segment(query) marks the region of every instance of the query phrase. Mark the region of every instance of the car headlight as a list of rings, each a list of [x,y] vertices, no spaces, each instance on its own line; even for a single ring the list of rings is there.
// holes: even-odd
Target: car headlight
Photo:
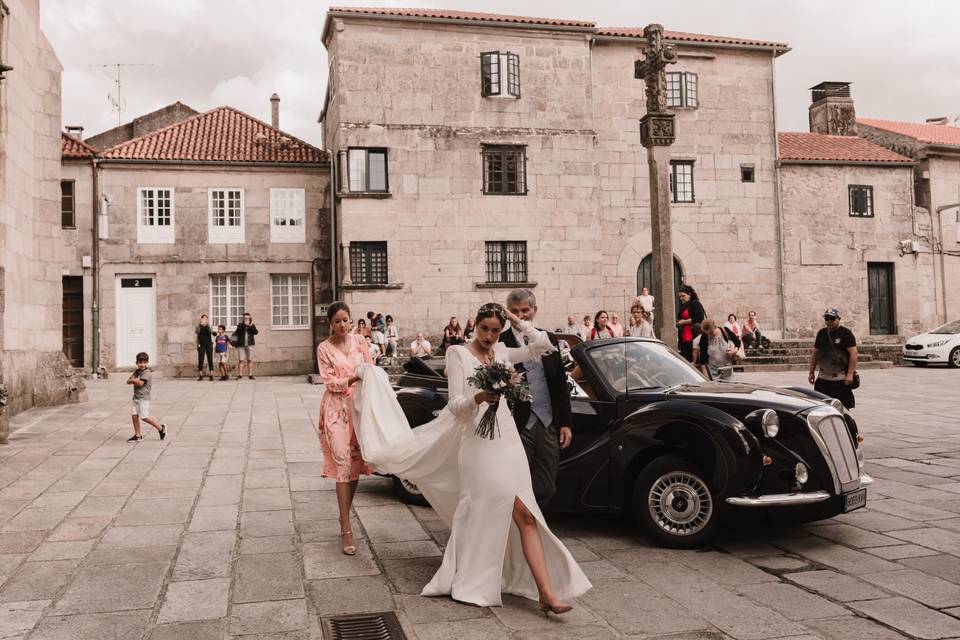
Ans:
[[[949,342],[949,339],[944,339],[946,340],[942,340],[935,342],[927,344],[927,348],[939,347],[942,346],[948,342]]]
[[[798,486],[804,485],[809,479],[809,475],[807,467],[802,463],[798,462],[795,466],[795,479]]]
[[[748,425],[758,426],[759,425],[766,437],[771,438],[776,437],[779,431],[779,419],[775,411],[770,409],[759,409],[752,412],[746,416],[745,421]]]

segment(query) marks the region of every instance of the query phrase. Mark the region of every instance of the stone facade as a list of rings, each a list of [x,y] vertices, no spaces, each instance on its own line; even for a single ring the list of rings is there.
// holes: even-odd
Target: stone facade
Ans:
[[[787,334],[794,337],[813,336],[822,325],[822,311],[830,307],[840,307],[844,323],[862,339],[870,335],[868,287],[868,263],[885,263],[892,266],[894,277],[894,333],[904,337],[926,331],[938,321],[935,299],[931,293],[935,287],[933,255],[925,243],[922,252],[901,254],[898,243],[919,235],[929,237],[930,225],[923,211],[913,205],[913,167],[867,166],[852,164],[793,164],[785,162],[781,168],[784,248],[784,298]],[[848,185],[870,185],[873,193],[873,217],[856,217],[849,214]]]
[[[198,112],[190,107],[179,102],[175,103],[136,118],[127,123],[85,139],[84,142],[99,151],[150,133],[163,127],[177,123],[197,114]]]
[[[0,443],[6,440],[5,416],[32,406],[79,400],[83,384],[75,377],[62,352],[62,331],[60,195],[60,81],[62,66],[39,26],[39,0],[9,0],[0,4],[0,62],[11,67],[0,84]]]
[[[450,315],[465,316],[489,299],[502,300],[513,284],[488,285],[485,268],[486,241],[526,241],[528,280],[538,296],[543,326],[564,325],[568,312],[580,316],[604,308],[625,312],[638,289],[638,267],[650,251],[649,190],[645,149],[641,146],[638,122],[645,112],[644,83],[633,76],[634,61],[642,57],[642,38],[599,35],[594,28],[541,29],[469,24],[452,20],[445,23],[373,19],[344,10],[329,16],[324,42],[330,55],[332,87],[322,118],[326,148],[341,157],[349,147],[385,147],[388,151],[389,195],[373,198],[347,193],[347,165],[341,161],[337,213],[340,295],[361,313],[371,309],[394,314],[404,334],[440,328]],[[775,132],[772,74],[776,50],[770,47],[715,47],[679,43],[679,62],[668,70],[698,74],[699,105],[677,111],[677,140],[671,151],[673,160],[693,161],[695,201],[672,204],[674,251],[685,281],[696,287],[712,316],[759,308],[772,335],[780,333]],[[485,144],[524,145],[528,194],[515,196],[483,195],[481,148]],[[491,50],[519,54],[521,98],[481,97],[480,54]],[[361,241],[387,241],[389,284],[385,287],[360,286],[349,279],[349,243]],[[753,182],[742,181],[741,166],[753,169]]]

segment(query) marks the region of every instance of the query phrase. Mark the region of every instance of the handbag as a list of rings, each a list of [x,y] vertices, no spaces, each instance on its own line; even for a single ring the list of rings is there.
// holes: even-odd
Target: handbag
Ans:
[[[235,332],[233,332],[228,339],[229,342],[232,347],[238,347],[240,342],[239,335]]]

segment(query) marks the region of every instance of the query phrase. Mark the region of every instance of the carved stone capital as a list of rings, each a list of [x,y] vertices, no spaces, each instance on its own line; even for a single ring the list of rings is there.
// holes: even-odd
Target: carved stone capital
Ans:
[[[676,136],[675,121],[675,115],[671,113],[653,112],[647,114],[641,118],[640,123],[641,142],[644,147],[659,146],[669,146],[673,144]]]

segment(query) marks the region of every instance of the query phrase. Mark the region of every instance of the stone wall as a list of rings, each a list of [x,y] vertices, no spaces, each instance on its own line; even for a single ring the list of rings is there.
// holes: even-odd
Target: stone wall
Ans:
[[[196,364],[194,327],[201,313],[210,313],[210,274],[245,274],[245,310],[251,314],[259,330],[254,359],[257,373],[264,375],[306,373],[313,369],[314,331],[325,332],[325,322],[296,329],[271,327],[271,274],[314,274],[311,298],[311,317],[315,303],[330,300],[329,258],[329,232],[328,171],[324,168],[239,168],[181,165],[173,167],[104,163],[101,169],[102,192],[109,200],[109,239],[100,242],[101,259],[100,362],[109,370],[134,366],[117,362],[116,290],[118,277],[133,275],[154,277],[158,354],[150,354],[152,368],[168,374],[193,374]],[[175,244],[138,244],[137,239],[137,188],[151,186],[173,187],[175,204]],[[241,244],[208,244],[208,200],[210,187],[244,188],[245,243]],[[270,242],[270,187],[305,188],[306,242],[293,244]],[[91,290],[85,288],[85,306],[89,307]],[[80,261],[77,255],[71,268],[76,269]]]
[[[74,200],[76,228],[62,230],[64,253],[62,261],[64,276],[78,276],[83,278],[84,300],[84,369],[90,371],[92,364],[92,303],[93,269],[82,267],[82,256],[90,256],[92,261],[93,245],[93,172],[90,159],[84,160],[63,160],[62,165],[62,179],[74,181]]]
[[[0,320],[2,339],[0,347],[0,385],[4,386],[8,404],[0,412],[8,414],[38,404],[76,401],[83,384],[74,378],[62,352],[62,302],[60,260],[61,232],[60,225],[60,79],[62,66],[39,26],[39,0],[10,0],[4,21],[2,51],[3,63],[13,67],[0,86],[0,263],[2,270]],[[0,416],[0,442],[5,442],[7,435],[4,416]]]
[[[822,325],[822,313],[828,307],[839,307],[845,324],[862,339],[869,335],[867,262],[892,262],[894,269],[894,308],[896,332],[905,337],[922,332],[936,322],[936,306],[932,292],[934,288],[933,258],[930,241],[922,241],[920,253],[899,255],[899,242],[919,235],[929,238],[929,224],[924,211],[913,207],[913,170],[909,167],[883,167],[785,164],[781,169],[784,219],[786,332],[791,337],[811,337]],[[850,184],[873,185],[874,218],[849,216],[848,188]]]
[[[179,102],[172,104],[134,119],[129,122],[83,140],[99,152],[116,145],[147,134],[158,129],[180,122],[198,113],[193,109]]]
[[[640,144],[638,122],[644,113],[643,82],[633,78],[633,62],[642,55],[635,41],[590,41],[587,34],[348,19],[332,32],[326,45],[336,64],[336,93],[324,116],[324,141],[332,153],[350,146],[389,147],[389,199],[341,198],[339,218],[341,241],[387,240],[391,289],[346,289],[342,295],[360,315],[371,309],[395,315],[403,333],[440,328],[451,315],[465,316],[487,299],[503,300],[509,288],[485,289],[484,241],[527,240],[529,280],[535,282],[544,327],[564,324],[568,312],[581,316],[603,307],[625,313],[637,289],[637,269],[650,247],[648,182],[645,151]],[[778,332],[779,274],[776,222],[771,54],[727,49],[682,49],[677,71],[695,71],[700,77],[700,108],[678,112],[678,141],[671,151],[676,159],[695,161],[696,203],[673,205],[675,252],[689,282],[698,288],[709,311],[716,315],[753,308],[766,309],[767,327]],[[528,192],[527,196],[482,196],[480,143],[526,144]],[[520,54],[521,99],[480,96],[479,53],[497,50]],[[755,183],[740,182],[740,164],[754,165]]]
[[[960,318],[960,293],[957,288],[960,283],[960,209],[955,207],[936,213],[937,207],[960,203],[960,154],[929,158],[924,166],[929,172],[930,206],[934,226],[939,229],[938,235],[943,244],[943,253],[936,258],[942,262],[936,266],[942,273],[944,285],[939,293],[942,299],[941,316],[945,323]]]

